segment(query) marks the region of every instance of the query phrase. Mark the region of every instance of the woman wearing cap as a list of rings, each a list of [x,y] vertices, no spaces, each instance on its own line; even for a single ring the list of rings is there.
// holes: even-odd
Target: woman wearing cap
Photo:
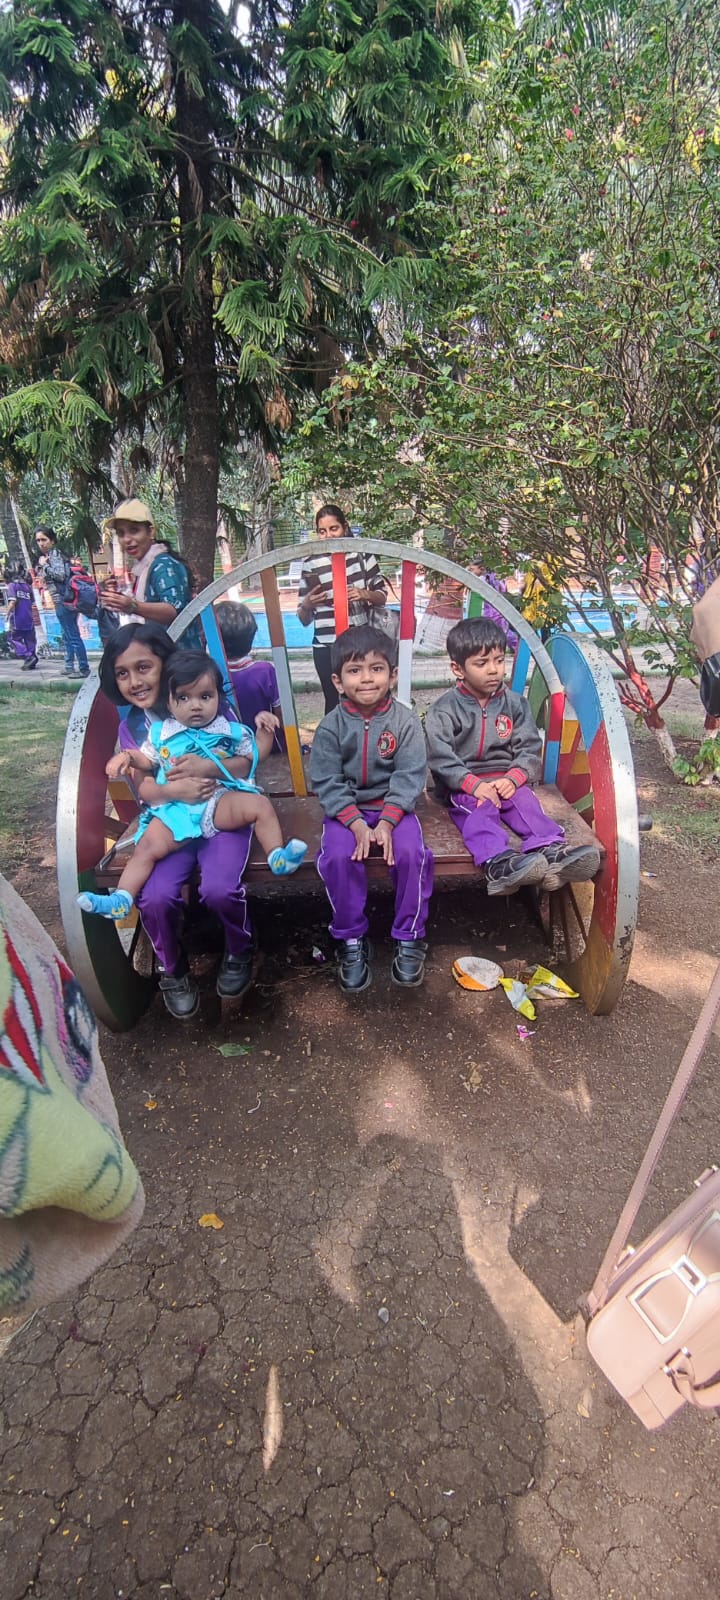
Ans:
[[[192,598],[192,575],[186,563],[163,542],[155,541],[152,514],[148,506],[138,499],[130,499],[121,503],[104,525],[117,536],[124,556],[130,560],[130,586],[126,592],[116,592],[112,587],[104,586],[100,596],[102,604],[120,615],[120,621],[131,618],[156,623],[167,629]],[[183,648],[204,648],[199,625],[193,622],[182,634]]]

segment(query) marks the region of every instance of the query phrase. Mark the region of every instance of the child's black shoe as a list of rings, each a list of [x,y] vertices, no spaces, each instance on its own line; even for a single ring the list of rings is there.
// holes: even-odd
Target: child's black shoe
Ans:
[[[342,941],[338,942],[337,959],[338,965],[337,969],[340,988],[344,993],[353,994],[360,993],[371,984],[371,972],[369,962],[369,945],[366,938]]]
[[[391,980],[397,985],[405,987],[416,987],[423,983],[427,946],[423,940],[415,941],[397,941],[396,952],[391,968]]]
[[[563,841],[543,847],[543,854],[547,862],[549,870],[544,879],[543,886],[545,892],[553,892],[567,882],[585,882],[593,879],[600,867],[600,851],[593,845],[572,846]]]
[[[236,957],[226,951],[223,957],[216,979],[216,992],[222,998],[240,998],[253,983],[253,953],[251,949]]]
[[[200,1003],[198,987],[191,975],[187,970],[178,974],[169,974],[159,970],[159,985],[165,1006],[173,1018],[184,1021],[191,1020],[197,1013]]]
[[[548,869],[544,852],[534,851],[523,853],[508,851],[491,859],[486,865],[487,892],[489,896],[506,895],[514,892],[522,886],[540,883],[545,879]]]

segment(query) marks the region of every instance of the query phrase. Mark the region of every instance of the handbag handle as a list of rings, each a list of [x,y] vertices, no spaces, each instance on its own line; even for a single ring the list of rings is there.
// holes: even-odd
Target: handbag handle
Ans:
[[[674,1121],[681,1108],[720,1011],[720,962],[666,1099],[638,1173],[628,1196],[586,1303],[589,1312],[593,1314],[603,1302],[611,1279],[624,1249]]]
[[[665,1369],[677,1391],[686,1402],[703,1411],[715,1409],[720,1405],[720,1375],[701,1385],[695,1383],[694,1371],[691,1357],[684,1352]]]

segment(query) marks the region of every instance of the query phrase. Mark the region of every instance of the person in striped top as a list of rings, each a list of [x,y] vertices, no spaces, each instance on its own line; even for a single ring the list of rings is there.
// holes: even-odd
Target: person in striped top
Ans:
[[[326,716],[338,704],[339,694],[332,680],[331,647],[336,638],[335,626],[331,555],[308,558],[302,570],[297,613],[299,620],[306,626],[314,623],[313,642],[313,655],[315,667],[324,695]],[[375,557],[358,551],[346,557],[346,566],[350,615],[366,620],[366,608],[385,606],[387,598],[387,587]],[[334,504],[326,504],[319,509],[315,517],[316,532],[320,539],[351,537],[351,529],[341,508]]]

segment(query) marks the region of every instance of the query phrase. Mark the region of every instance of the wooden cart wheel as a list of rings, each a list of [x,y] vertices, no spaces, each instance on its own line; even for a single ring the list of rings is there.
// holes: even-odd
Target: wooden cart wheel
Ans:
[[[117,1032],[131,1027],[147,1007],[154,991],[154,983],[136,969],[142,930],[137,914],[120,926],[102,917],[83,915],[75,902],[79,891],[96,889],[95,867],[137,814],[137,802],[124,782],[109,784],[104,769],[115,748],[119,718],[116,709],[101,693],[94,674],[81,689],[73,705],[66,735],[58,787],[56,835],[60,908],[70,963],[90,1005],[100,1020]]]
[[[547,898],[544,913],[548,934],[560,944],[569,966],[569,976],[592,1014],[609,1014],[617,1003],[627,976],[636,929],[639,887],[639,844],[636,787],[630,743],[625,719],[609,666],[596,648],[587,649],[576,635],[556,634],[547,647],[565,689],[566,697],[556,781],[561,793],[586,819],[605,848],[605,860],[593,884],[569,884]]]
[[[301,746],[276,568],[320,555],[332,557],[336,630],[348,625],[346,557],[362,551],[401,567],[397,697],[411,704],[416,575],[419,558],[424,567],[463,583],[477,603],[486,601],[507,620],[518,638],[510,683],[517,692],[526,692],[545,730],[544,782],[557,785],[567,800],[581,811],[605,847],[606,859],[595,885],[566,886],[546,904],[546,922],[560,937],[578,988],[591,1012],[609,1013],[622,991],[632,949],[638,898],[638,845],[636,801],[630,747],[619,700],[606,662],[588,656],[574,635],[555,635],[548,650],[506,595],[444,557],[387,541],[338,539],[303,543],[251,558],[213,582],[178,615],[168,632],[178,640],[192,621],[201,621],[209,651],[220,667],[228,694],[232,695],[228,668],[213,605],[237,585],[260,579],[278,684],[294,797],[307,796]],[[68,949],[75,971],[99,1017],[117,1031],[131,1026],[149,1003],[153,984],[138,969],[140,923],[129,929],[97,917],[83,917],[75,903],[79,889],[97,887],[96,865],[137,814],[136,802],[126,784],[108,786],[104,767],[116,744],[118,713],[100,692],[94,676],[80,691],[70,716],[59,785],[57,834],[60,901]]]

